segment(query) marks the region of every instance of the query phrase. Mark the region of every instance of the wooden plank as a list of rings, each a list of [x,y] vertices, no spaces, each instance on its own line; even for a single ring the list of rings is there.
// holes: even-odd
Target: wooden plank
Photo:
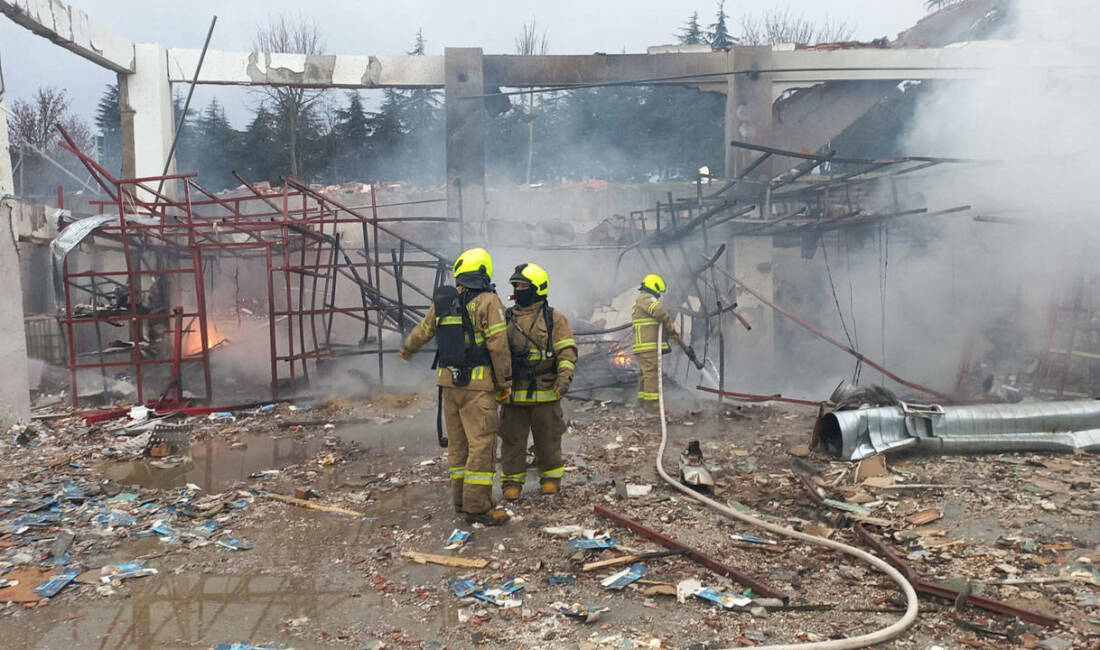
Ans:
[[[586,563],[582,566],[582,571],[586,572],[608,567],[616,566],[624,564],[631,564],[644,558],[641,555],[633,554],[622,556],[599,561]]]
[[[365,517],[364,513],[339,507],[320,504],[306,500],[268,492],[263,496],[279,501],[306,508],[321,511],[358,517]]]
[[[478,569],[485,568],[490,563],[491,559],[477,558],[465,558],[450,556],[432,554],[415,551],[402,551],[401,556],[421,564],[431,563],[445,566],[461,568],[473,568]]]

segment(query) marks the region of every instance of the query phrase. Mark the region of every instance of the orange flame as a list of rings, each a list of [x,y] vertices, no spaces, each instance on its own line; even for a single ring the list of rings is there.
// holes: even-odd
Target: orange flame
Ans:
[[[185,356],[191,356],[199,354],[203,351],[201,333],[197,320],[192,327],[185,330],[183,346],[183,351]],[[212,349],[229,339],[221,333],[213,322],[207,322],[207,333],[208,349]]]
[[[626,350],[620,349],[617,352],[613,353],[609,360],[613,364],[620,367],[625,368],[633,367],[633,359],[628,354]]]

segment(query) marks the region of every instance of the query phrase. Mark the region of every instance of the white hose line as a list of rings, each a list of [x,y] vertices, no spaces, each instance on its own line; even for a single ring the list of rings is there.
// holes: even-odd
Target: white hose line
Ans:
[[[855,637],[818,642],[758,646],[756,650],[844,650],[862,648],[891,640],[906,630],[915,620],[919,611],[917,594],[907,579],[897,570],[881,559],[858,548],[824,538],[799,532],[789,528],[773,524],[740,512],[685,486],[667,474],[663,466],[664,455],[668,439],[668,434],[664,406],[662,349],[663,327],[658,325],[657,347],[658,361],[658,399],[661,441],[656,460],[656,469],[661,478],[677,490],[726,516],[764,529],[772,533],[838,551],[869,563],[890,577],[904,593],[907,601],[906,611],[902,617],[892,624],[874,632]]]

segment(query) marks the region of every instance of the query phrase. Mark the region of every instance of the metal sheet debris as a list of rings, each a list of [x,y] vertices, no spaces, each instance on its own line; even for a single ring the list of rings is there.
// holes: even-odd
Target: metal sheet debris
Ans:
[[[832,412],[825,415],[819,429],[820,443],[829,454],[845,460],[860,460],[877,454],[915,447],[941,453],[965,453],[969,454],[1038,451],[1068,453],[1100,450],[1100,400],[958,406],[940,406],[922,407],[905,403],[895,406]]]

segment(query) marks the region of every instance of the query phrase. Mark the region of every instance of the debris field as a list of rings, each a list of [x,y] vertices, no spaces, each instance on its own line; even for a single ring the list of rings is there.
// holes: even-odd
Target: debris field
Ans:
[[[268,405],[229,414],[151,420],[84,424],[76,417],[42,417],[2,442],[2,557],[6,587],[0,588],[5,627],[21,647],[59,647],[74,639],[101,639],[105,647],[135,646],[210,647],[229,642],[288,647],[423,648],[717,648],[836,639],[885,626],[904,612],[904,599],[887,577],[847,557],[772,536],[720,517],[667,488],[656,475],[657,421],[611,403],[570,402],[564,489],[557,497],[542,497],[531,479],[521,500],[506,503],[514,519],[501,529],[467,525],[451,511],[445,459],[431,434],[434,400],[415,394],[387,394],[360,401]],[[854,463],[833,461],[808,446],[816,412],[809,408],[710,403],[698,413],[673,412],[666,469],[673,471],[677,452],[696,439],[715,479],[714,498],[777,523],[872,549],[856,532],[856,523],[908,565],[920,579],[952,591],[954,598],[922,596],[919,621],[888,647],[1094,647],[1100,637],[1100,546],[1098,460],[1091,455],[877,456]],[[700,555],[756,581],[756,590],[698,561]],[[621,524],[626,518],[675,540],[672,548]],[[980,607],[987,599],[1023,612],[1012,617]],[[146,450],[175,435],[165,456],[149,457]]]

